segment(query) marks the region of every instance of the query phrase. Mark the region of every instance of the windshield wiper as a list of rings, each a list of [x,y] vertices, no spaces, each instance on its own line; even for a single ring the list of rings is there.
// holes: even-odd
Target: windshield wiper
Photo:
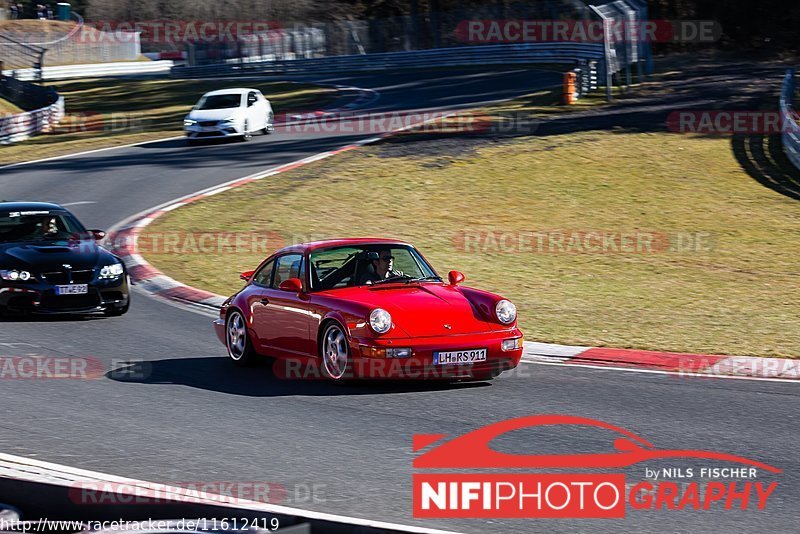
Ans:
[[[407,284],[412,282],[431,281],[442,281],[441,277],[434,275],[430,275],[432,276],[428,276],[416,278],[412,278],[405,281]]]
[[[403,279],[409,278],[413,279],[414,278],[409,275],[404,274],[400,275],[396,275],[389,278],[384,279],[372,282],[371,286],[372,285],[377,285],[389,282],[397,282]]]

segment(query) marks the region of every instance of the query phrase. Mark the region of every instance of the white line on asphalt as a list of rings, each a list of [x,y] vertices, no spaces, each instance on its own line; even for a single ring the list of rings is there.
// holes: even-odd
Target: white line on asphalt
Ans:
[[[124,494],[123,486],[137,486],[139,490],[147,491],[157,487],[160,495],[169,495],[178,500],[187,496],[186,489],[134,479],[52,463],[4,453],[0,453],[0,475],[15,479],[43,482],[63,486],[72,487],[80,483],[109,483],[117,485],[117,492]],[[442,530],[371,520],[348,516],[337,515],[242,499],[225,495],[207,493],[202,497],[197,493],[196,502],[216,506],[223,505],[238,509],[260,511],[275,514],[287,515],[316,520],[335,522],[381,529],[390,529],[405,532],[437,534],[448,534],[452,531]],[[192,493],[192,501],[195,502],[195,495]]]
[[[78,202],[65,203],[59,204],[63,207],[68,207],[81,205],[92,204],[98,203],[95,201],[76,201]]]
[[[789,382],[800,383],[800,380],[743,376],[725,375],[711,375],[699,373],[632,368],[576,363],[568,363],[541,361],[535,361],[523,359],[519,363],[539,365],[554,366],[574,368],[578,367],[590,369],[612,371],[618,371],[653,374],[671,375],[689,379],[729,379],[786,383]]]
[[[13,167],[69,158],[106,151],[145,145],[155,143],[183,138],[185,136],[176,136],[174,137],[164,138],[153,140],[102,148],[79,152],[39,159],[20,162],[0,166],[0,170]]]

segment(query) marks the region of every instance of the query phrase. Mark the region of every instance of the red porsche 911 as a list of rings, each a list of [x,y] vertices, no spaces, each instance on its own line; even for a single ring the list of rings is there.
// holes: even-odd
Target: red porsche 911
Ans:
[[[229,357],[238,365],[249,365],[261,356],[272,357],[286,364],[285,369],[300,369],[292,364],[302,363],[304,372],[296,378],[314,376],[307,369],[316,369],[321,377],[336,381],[354,378],[388,378],[488,380],[518,365],[522,354],[523,333],[517,328],[517,308],[509,301],[492,293],[462,286],[463,274],[452,270],[445,282],[413,246],[399,241],[360,238],[323,241],[288,246],[268,257],[256,270],[241,273],[246,285],[222,304],[219,319],[214,321],[216,334],[227,349]]]

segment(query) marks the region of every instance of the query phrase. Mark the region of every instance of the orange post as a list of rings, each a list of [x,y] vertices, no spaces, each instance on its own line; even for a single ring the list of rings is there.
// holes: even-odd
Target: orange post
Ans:
[[[575,72],[567,72],[564,74],[563,89],[563,98],[564,104],[573,104],[577,101],[576,94],[576,82],[577,76]]]

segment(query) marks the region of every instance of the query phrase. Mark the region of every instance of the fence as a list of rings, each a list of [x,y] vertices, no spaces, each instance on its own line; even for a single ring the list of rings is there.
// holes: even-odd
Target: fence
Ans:
[[[792,163],[800,170],[800,125],[797,120],[797,114],[794,109],[793,104],[795,92],[795,69],[789,69],[785,75],[780,98],[780,111],[782,118],[782,140],[785,153]]]
[[[638,34],[647,16],[645,0],[614,0],[590,6],[578,0],[565,1],[545,0],[537,3],[504,4],[499,3],[445,13],[413,13],[409,16],[359,21],[339,21],[271,30],[257,35],[243,36],[233,42],[193,44],[189,46],[188,67],[175,67],[172,72],[175,77],[219,76],[241,73],[268,74],[311,73],[347,71],[377,71],[390,69],[510,64],[562,63],[569,68],[578,67],[581,94],[597,88],[598,77],[605,82],[609,100],[615,74],[618,83],[630,85],[632,81],[631,69],[636,65],[639,80],[652,70],[649,43]],[[583,41],[557,40],[503,44],[510,41],[486,36],[477,37],[468,29],[475,25],[495,23],[510,25],[529,20],[536,23],[589,24],[601,22],[603,37]]]
[[[59,65],[137,60],[141,54],[139,35],[134,32],[118,32],[110,33],[101,31],[86,25],[79,14],[72,12],[76,23],[67,31],[53,40],[47,33],[32,34],[29,30],[7,31],[0,35],[0,55],[6,68],[12,69],[33,67],[40,68],[45,64]],[[40,21],[46,26],[52,21]]]
[[[33,110],[0,118],[0,144],[8,144],[24,140],[38,133],[51,131],[63,117],[65,112],[64,99],[53,89],[18,80],[8,76],[0,75],[0,96],[22,108]]]
[[[586,43],[530,43],[517,45],[492,45],[423,50],[407,52],[397,52],[304,59],[242,63],[238,61],[214,65],[191,67],[174,67],[171,74],[176,77],[203,77],[236,74],[280,74],[309,72],[318,73],[350,71],[380,71],[413,68],[493,65],[546,64],[560,64],[569,66],[580,60],[600,62],[604,56],[602,44]]]

